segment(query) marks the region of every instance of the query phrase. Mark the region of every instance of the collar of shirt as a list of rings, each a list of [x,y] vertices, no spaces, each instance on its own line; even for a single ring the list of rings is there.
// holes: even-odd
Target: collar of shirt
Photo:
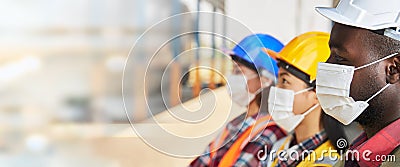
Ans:
[[[226,126],[223,132],[226,131],[228,133],[226,137],[222,139],[223,146],[217,150],[215,154],[211,158],[210,150],[211,152],[211,144],[207,147],[203,154],[191,162],[190,166],[195,166],[199,167],[208,166],[218,166],[219,162],[232,145],[238,136],[240,136],[247,128],[255,123],[256,119],[259,114],[252,115],[246,118],[247,113],[246,112],[231,120]],[[272,143],[286,135],[281,129],[276,126],[272,126],[274,127],[270,127],[263,131],[262,135],[265,136],[261,137],[263,140],[259,142],[250,142],[251,146],[246,146],[243,151],[244,155],[239,156],[238,162],[248,164],[253,164],[258,162],[256,156],[259,149],[258,147],[263,148],[266,142]],[[221,137],[221,133],[217,138]],[[266,114],[261,113],[261,116]]]
[[[232,135],[239,135],[250,126],[254,124],[256,122],[256,118],[258,114],[253,115],[246,118],[245,118],[247,114],[248,113],[244,113],[242,114],[230,122],[228,123],[226,127],[229,132],[230,135],[225,139],[229,139],[228,140],[234,136],[230,136]]]
[[[289,148],[289,142],[286,148],[288,154],[292,155],[287,157],[287,161],[279,161],[279,165],[277,166],[283,167],[290,166],[294,166],[301,162],[301,158],[306,158],[307,154],[303,157],[302,153],[305,151],[308,151],[316,149],[319,145],[323,144],[327,139],[327,136],[325,130],[323,130],[311,137]],[[291,142],[295,142],[295,137],[293,137],[293,133],[291,138]]]
[[[269,154],[272,149],[272,145],[285,136],[286,136],[286,133],[280,128],[275,124],[271,124],[265,128],[261,134],[256,140],[249,143],[245,146],[235,165],[236,166],[265,166],[261,164],[267,163],[266,159],[262,161],[259,157],[259,152],[262,150],[264,154],[270,155]]]
[[[379,157],[383,155],[387,155],[389,154],[400,145],[400,118],[381,130],[369,139],[367,137],[365,133],[361,134],[353,143],[350,147],[350,150],[357,150],[359,154],[359,161],[357,162],[359,166],[379,166],[382,162]]]

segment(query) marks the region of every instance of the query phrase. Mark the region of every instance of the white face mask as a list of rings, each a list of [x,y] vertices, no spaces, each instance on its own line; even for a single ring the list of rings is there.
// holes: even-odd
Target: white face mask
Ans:
[[[252,93],[248,92],[247,85],[247,81],[255,78],[259,76],[256,74],[249,76],[251,77],[246,78],[246,77],[242,75],[232,74],[227,77],[227,81],[229,85],[227,88],[228,93],[231,97],[232,100],[239,105],[243,107],[246,107],[255,97],[255,96],[263,90],[263,88],[258,89],[255,93]]]
[[[316,108],[319,104],[317,104],[313,106],[305,112],[303,114],[295,115],[293,111],[294,97],[299,94],[306,92],[313,89],[312,87],[308,88],[295,92],[291,90],[283,89],[272,86],[270,90],[268,101],[268,110],[273,119],[277,124],[279,126],[286,131],[289,132],[295,129],[301,122],[305,117],[308,114]]]
[[[353,77],[354,71],[364,68],[387,59],[397,55],[396,53],[373,62],[356,68],[353,66],[340,65],[336,64],[324,63],[319,63],[317,72],[316,81],[316,93],[319,101],[325,113],[333,117],[342,123],[346,125],[350,124],[353,121],[369,106],[368,102],[387,88],[390,84],[386,85],[365,101],[356,101],[351,97],[349,95],[350,91],[350,87]]]

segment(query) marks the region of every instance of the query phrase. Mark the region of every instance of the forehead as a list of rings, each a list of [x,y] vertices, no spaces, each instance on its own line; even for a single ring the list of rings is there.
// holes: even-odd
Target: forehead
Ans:
[[[307,86],[305,82],[288,71],[281,67],[279,67],[278,75],[278,79],[282,79],[282,77],[286,77],[284,78],[290,80],[291,83],[295,85],[303,86]],[[278,84],[280,84],[279,82]]]
[[[361,46],[359,42],[362,42],[362,29],[360,29],[353,27],[335,23],[335,24],[332,29],[329,44],[331,48],[334,48],[341,51],[348,51],[348,49],[354,49]]]
[[[294,75],[289,72],[285,69],[281,67],[279,67],[278,73],[278,77],[286,76],[289,77],[296,77]]]
[[[332,29],[330,38],[329,45],[331,49],[331,57],[332,55],[333,54],[338,55],[345,58],[349,60],[356,60],[361,58],[363,58],[359,56],[366,56],[370,49],[368,45],[367,33],[372,33],[367,30],[350,26],[344,25],[343,24],[335,23]]]

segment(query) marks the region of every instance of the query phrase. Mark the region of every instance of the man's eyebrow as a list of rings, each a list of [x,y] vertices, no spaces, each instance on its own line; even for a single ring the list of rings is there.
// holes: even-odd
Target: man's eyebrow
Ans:
[[[348,53],[347,49],[341,45],[337,43],[334,43],[330,42],[328,43],[331,50],[333,49],[334,50],[338,52],[344,53]]]
[[[281,72],[283,73],[279,73],[279,76],[286,76],[284,75],[288,76],[290,75],[286,72]]]
[[[337,49],[341,48],[339,44],[335,43],[336,42],[329,41],[328,44],[330,48],[339,48]]]

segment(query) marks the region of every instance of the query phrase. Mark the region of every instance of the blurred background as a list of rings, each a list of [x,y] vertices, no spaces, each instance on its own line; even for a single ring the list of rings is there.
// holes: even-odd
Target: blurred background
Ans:
[[[195,132],[208,133],[213,132],[231,118],[240,113],[240,109],[229,101],[225,89],[219,88],[225,84],[223,76],[229,73],[232,66],[230,59],[223,53],[250,33],[264,33],[271,34],[285,43],[297,35],[311,30],[330,32],[331,23],[313,11],[316,5],[331,6],[338,2],[331,0],[251,0],[247,1],[229,0],[62,0],[55,1],[48,0],[2,0],[0,8],[0,99],[0,166],[157,166],[161,164],[172,166],[185,166],[193,157],[177,157],[166,154],[154,147],[133,130],[130,123],[143,125],[150,136],[158,134],[150,128],[157,122],[157,126],[165,125],[169,130],[188,135]],[[224,106],[215,106],[215,113],[205,125],[185,127],[166,110],[170,109],[179,113],[197,105],[199,93],[208,98],[203,98],[202,105],[218,102]],[[166,42],[173,35],[203,28],[229,37],[233,42],[214,35],[190,34],[178,38],[162,48],[155,62],[149,62],[159,46],[157,42]],[[203,143],[193,146],[194,152],[201,153],[206,145],[213,136],[211,134]],[[185,14],[169,24],[159,24],[170,16],[187,12],[191,14]],[[197,15],[196,11],[217,12],[217,15],[207,14]],[[157,25],[152,32],[141,38],[153,25]],[[239,24],[246,26],[245,30],[233,25]],[[179,147],[179,143],[168,143],[172,147]],[[193,50],[202,47],[212,49]]]

